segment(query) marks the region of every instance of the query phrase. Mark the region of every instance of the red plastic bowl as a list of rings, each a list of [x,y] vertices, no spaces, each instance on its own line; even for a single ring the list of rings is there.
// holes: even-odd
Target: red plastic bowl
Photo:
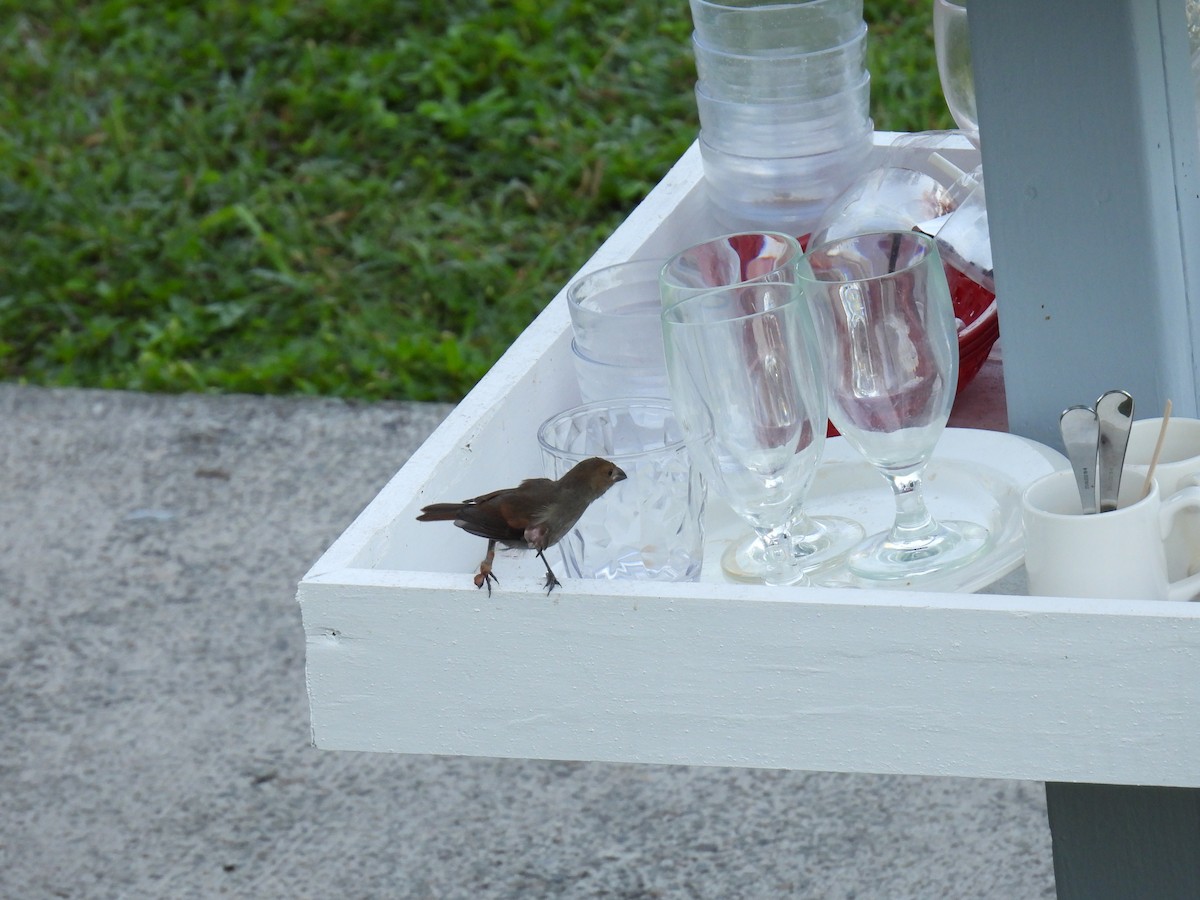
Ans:
[[[999,326],[997,304],[994,294],[950,265],[944,264],[956,317],[962,324],[958,331],[959,353],[959,369],[957,392],[961,393],[978,373],[999,336]]]

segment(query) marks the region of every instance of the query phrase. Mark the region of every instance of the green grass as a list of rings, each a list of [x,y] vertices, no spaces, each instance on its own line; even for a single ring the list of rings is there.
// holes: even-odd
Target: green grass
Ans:
[[[0,1],[0,379],[33,383],[151,390],[321,394],[367,398],[455,400],[464,394],[690,144],[697,132],[687,0],[202,0]],[[881,131],[950,127],[936,79],[927,0],[867,1],[873,116]]]

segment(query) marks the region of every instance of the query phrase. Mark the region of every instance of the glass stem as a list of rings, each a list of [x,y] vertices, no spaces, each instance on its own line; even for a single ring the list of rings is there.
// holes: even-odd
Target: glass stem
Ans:
[[[939,526],[928,510],[923,499],[922,486],[923,467],[901,474],[885,473],[891,485],[895,500],[896,514],[890,537],[891,542],[909,544],[920,543],[929,539],[938,531]]]
[[[769,571],[764,577],[764,581],[769,584],[791,584],[796,582],[799,576],[792,550],[792,538],[786,525],[762,530],[758,532],[769,567]]]
[[[822,537],[822,530],[802,508],[794,514],[790,526],[791,537],[794,544],[800,541],[816,541]]]

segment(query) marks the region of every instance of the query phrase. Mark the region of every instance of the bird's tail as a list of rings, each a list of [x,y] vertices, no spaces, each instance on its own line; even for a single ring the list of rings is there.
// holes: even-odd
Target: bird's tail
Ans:
[[[418,521],[452,521],[456,519],[461,508],[461,504],[451,503],[436,503],[423,508],[420,515],[417,518]]]

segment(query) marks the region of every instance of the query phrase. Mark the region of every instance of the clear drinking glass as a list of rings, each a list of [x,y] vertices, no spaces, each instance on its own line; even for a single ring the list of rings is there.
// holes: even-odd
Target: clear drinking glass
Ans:
[[[664,308],[668,308],[687,298],[716,289],[755,285],[798,285],[798,267],[805,265],[803,252],[796,237],[779,232],[751,231],[723,235],[684,249],[668,260],[660,273],[660,290]],[[862,536],[862,528],[850,520],[833,517],[810,518],[797,506],[796,521],[789,525],[789,533],[804,545],[796,552],[809,559],[812,568],[839,561]],[[724,571],[732,578],[745,581],[763,581],[767,551],[761,537],[753,534],[729,547],[722,561]],[[777,296],[791,296],[785,291]]]
[[[813,479],[824,447],[827,405],[809,312],[797,283],[753,282],[688,296],[663,310],[663,330],[673,405],[694,460],[703,466],[710,485],[754,530],[754,536],[731,545],[721,560],[726,573],[740,580],[762,580],[772,584],[790,584],[804,580],[806,572],[838,561],[863,532],[857,523],[833,517],[816,522],[802,512],[802,504]]]
[[[967,0],[933,0],[933,19],[936,56],[941,87],[952,117],[960,129],[977,145],[979,133],[967,15]]]
[[[573,577],[651,581],[695,581],[700,577],[703,554],[703,522],[707,493],[704,478],[692,462],[671,404],[665,399],[611,399],[587,404],[558,413],[540,426],[538,434],[547,476],[557,479],[588,457],[601,456],[618,465],[628,476],[593,503],[558,545],[567,574]]]
[[[659,274],[660,299],[665,309],[685,298],[717,289],[759,282],[797,284],[796,267],[803,258],[803,252],[796,238],[783,233],[763,231],[728,234],[688,247],[667,260]]]
[[[922,495],[922,474],[947,422],[957,386],[958,344],[950,292],[934,238],[914,231],[894,231],[852,236],[811,248],[799,276],[809,300],[823,356],[831,419],[841,434],[888,480],[896,501],[896,516],[891,530],[869,538],[848,556],[846,566],[854,575],[873,580],[908,578],[944,571],[967,563],[984,549],[989,534],[984,526],[967,522],[939,522],[929,513]]]

